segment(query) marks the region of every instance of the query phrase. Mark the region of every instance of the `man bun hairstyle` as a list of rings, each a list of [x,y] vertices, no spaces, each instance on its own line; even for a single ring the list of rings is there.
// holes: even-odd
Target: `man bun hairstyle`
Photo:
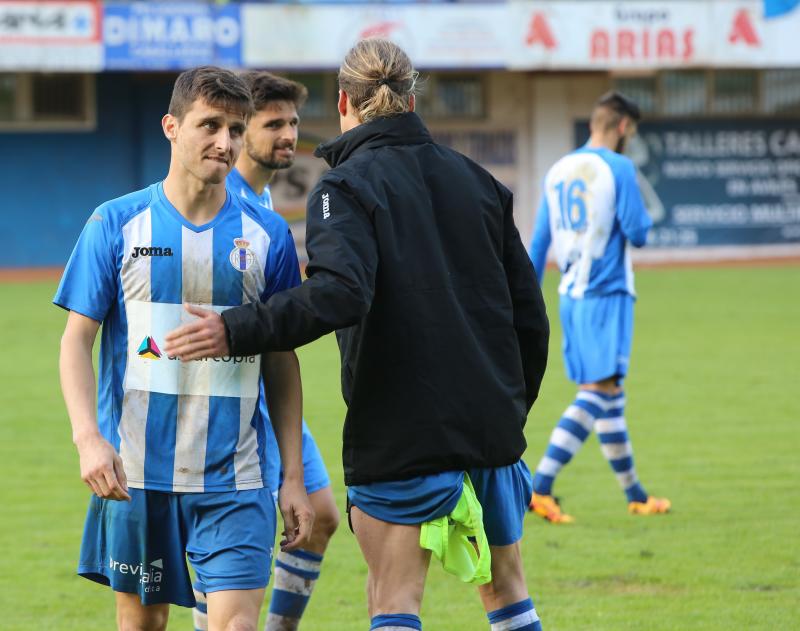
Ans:
[[[609,129],[619,124],[623,117],[626,117],[637,123],[641,120],[641,111],[638,105],[634,100],[620,92],[613,90],[602,95],[596,102],[592,114],[592,126],[598,125],[604,129]]]
[[[340,90],[346,92],[361,121],[366,123],[376,118],[392,116],[408,112],[410,108],[410,98],[414,93],[418,76],[405,52],[398,46],[389,40],[378,38],[369,38],[358,42],[347,54],[340,68],[338,76]]]
[[[180,122],[195,100],[201,99],[210,105],[232,111],[240,111],[247,119],[253,114],[253,104],[250,92],[244,80],[231,71],[213,66],[200,66],[181,73],[176,80],[169,106],[168,113],[175,116]]]
[[[300,109],[307,99],[308,91],[305,86],[297,82],[273,74],[265,71],[248,71],[240,75],[250,90],[255,110],[258,111],[266,107],[270,102],[279,101],[285,101],[293,103],[296,109]]]

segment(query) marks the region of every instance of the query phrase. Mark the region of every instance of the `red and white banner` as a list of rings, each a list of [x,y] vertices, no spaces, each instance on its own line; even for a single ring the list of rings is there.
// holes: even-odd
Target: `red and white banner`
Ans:
[[[514,2],[509,5],[514,32],[508,67],[519,69],[551,68],[556,69],[647,69],[694,66],[707,67],[797,67],[800,63],[800,11],[769,19],[765,18],[763,0],[709,0],[705,2],[678,0],[655,2],[592,2],[575,0],[562,2]]]
[[[103,64],[102,31],[102,7],[99,1],[10,1],[0,0],[0,68],[19,70],[66,70],[81,71],[101,70]]]
[[[359,39],[374,35],[388,37],[402,46],[419,68],[469,68],[643,70],[677,67],[800,67],[800,10],[775,18],[765,19],[763,0],[672,0],[648,1],[544,0],[490,4],[404,5],[281,5],[243,4],[243,62],[245,66],[312,69],[337,68],[347,50]]]

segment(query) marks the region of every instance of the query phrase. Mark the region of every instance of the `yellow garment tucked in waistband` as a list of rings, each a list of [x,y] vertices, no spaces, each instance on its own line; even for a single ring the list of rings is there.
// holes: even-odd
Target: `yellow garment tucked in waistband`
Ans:
[[[482,585],[491,581],[491,554],[483,523],[483,512],[468,474],[465,473],[461,496],[455,508],[449,515],[426,522],[421,525],[420,544],[422,548],[430,550],[441,562],[445,570],[467,583]]]

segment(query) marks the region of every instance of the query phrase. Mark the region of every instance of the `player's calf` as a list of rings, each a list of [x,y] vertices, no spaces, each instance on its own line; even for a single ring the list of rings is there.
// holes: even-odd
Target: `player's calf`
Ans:
[[[338,527],[340,518],[331,489],[328,486],[308,495],[315,512],[315,521],[311,539],[303,549],[292,552],[279,552],[275,560],[274,583],[270,604],[269,612],[264,631],[294,631],[300,627],[300,622],[320,574],[324,553],[332,536]]]

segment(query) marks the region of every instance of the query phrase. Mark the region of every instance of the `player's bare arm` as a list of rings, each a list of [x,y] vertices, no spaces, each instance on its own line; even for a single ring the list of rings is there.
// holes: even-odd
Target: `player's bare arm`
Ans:
[[[285,522],[281,547],[284,551],[302,548],[309,540],[313,526],[314,512],[305,490],[302,454],[302,390],[298,358],[294,351],[268,353],[262,356],[262,371],[268,408],[280,452],[284,478],[279,494],[279,507]]]
[[[185,308],[188,313],[195,315],[197,319],[172,331],[165,336],[165,352],[171,357],[176,357],[184,361],[189,361],[209,357],[222,357],[230,354],[224,323],[221,316],[213,311],[204,309],[187,304]]]
[[[121,459],[109,442],[103,438],[98,429],[95,402],[95,377],[92,360],[92,350],[100,324],[94,320],[71,310],[62,339],[59,365],[62,390],[72,427],[73,441],[79,453],[81,478],[99,498],[119,500],[130,500],[126,479]]]

